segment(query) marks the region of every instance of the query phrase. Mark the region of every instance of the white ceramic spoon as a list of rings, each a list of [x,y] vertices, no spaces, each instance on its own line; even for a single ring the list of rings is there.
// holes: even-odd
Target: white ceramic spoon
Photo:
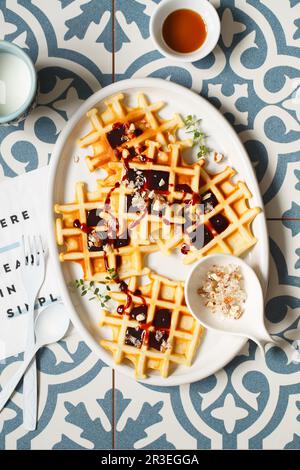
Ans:
[[[246,337],[254,341],[260,348],[263,353],[266,344],[274,341],[267,332],[264,322],[264,303],[262,289],[258,278],[255,272],[246,262],[239,258],[231,255],[221,254],[214,254],[205,257],[195,264],[189,274],[185,284],[185,296],[187,305],[192,313],[204,327],[226,333]],[[212,313],[211,309],[205,306],[205,300],[199,295],[197,291],[202,285],[209,270],[215,265],[229,265],[239,265],[243,278],[242,286],[246,293],[247,297],[246,301],[243,305],[243,313],[239,319],[224,318],[223,314]]]
[[[64,337],[69,327],[70,321],[63,304],[57,304],[55,303],[41,311],[37,317],[35,323],[35,332],[36,342],[34,348],[28,354],[28,359],[24,362],[22,364],[15,374],[11,377],[0,393],[0,411],[1,411],[11,396],[27,369],[31,361],[39,349],[49,344],[56,343]]]

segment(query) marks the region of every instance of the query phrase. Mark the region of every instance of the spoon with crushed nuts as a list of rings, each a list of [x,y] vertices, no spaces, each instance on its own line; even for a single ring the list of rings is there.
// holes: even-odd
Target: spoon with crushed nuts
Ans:
[[[264,303],[262,290],[259,279],[253,269],[244,261],[237,257],[225,254],[215,254],[205,257],[195,264],[189,274],[185,284],[185,296],[187,305],[192,313],[204,327],[222,332],[246,337],[254,341],[259,347],[263,353],[266,344],[274,341],[267,332],[264,322]]]

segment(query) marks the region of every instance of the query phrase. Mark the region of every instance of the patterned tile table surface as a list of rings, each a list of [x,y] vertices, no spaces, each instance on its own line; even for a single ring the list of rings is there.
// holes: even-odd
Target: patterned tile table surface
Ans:
[[[12,178],[48,163],[57,136],[76,108],[93,92],[113,81],[131,77],[161,77],[184,85],[207,97],[235,127],[248,151],[256,171],[267,212],[271,255],[270,282],[266,307],[267,326],[281,341],[276,347],[269,347],[264,360],[253,343],[248,344],[238,357],[215,375],[194,384],[165,389],[144,386],[113,372],[93,354],[75,333],[66,341],[43,350],[39,357],[40,385],[39,425],[35,432],[26,433],[22,427],[21,387],[0,417],[0,447],[8,449],[69,448],[79,449],[124,448],[146,449],[245,448],[300,448],[300,355],[291,345],[300,337],[300,159],[299,146],[300,124],[300,0],[213,0],[222,21],[222,35],[214,52],[201,62],[179,66],[164,58],[156,51],[149,36],[149,17],[160,0],[0,0],[0,38],[14,42],[24,48],[34,60],[38,69],[41,87],[38,106],[25,122],[17,127],[0,127],[0,178]],[[13,357],[0,366],[2,384],[12,372],[20,359]]]

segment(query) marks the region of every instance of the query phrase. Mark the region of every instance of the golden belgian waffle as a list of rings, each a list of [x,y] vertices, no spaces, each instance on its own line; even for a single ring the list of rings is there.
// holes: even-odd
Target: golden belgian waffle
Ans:
[[[180,207],[172,206],[173,201],[182,199],[182,192],[175,190],[177,185],[189,184],[195,192],[199,191],[200,175],[200,164],[187,165],[182,158],[181,148],[189,144],[185,141],[184,143],[169,144],[166,152],[158,152],[159,145],[152,141],[147,141],[148,152],[144,152],[150,161],[144,163],[133,160],[128,162],[128,171],[139,172],[150,170],[153,174],[158,176],[154,185],[149,187],[148,192],[153,191],[156,195],[163,194],[166,187],[168,193],[163,197],[171,204],[164,207],[164,217],[157,215],[164,204],[156,200],[158,205],[153,212],[149,210],[146,214],[138,214],[133,210],[128,210],[130,200],[126,199],[133,194],[134,190],[129,187],[130,180],[123,162],[110,162],[102,167],[108,174],[107,178],[97,180],[97,190],[89,195],[93,199],[99,200],[121,181],[123,183],[111,193],[111,206],[113,214],[118,217],[121,232],[127,229],[131,230],[131,236],[136,239],[136,243],[145,244],[155,243],[151,236],[159,233],[165,239],[174,233],[174,227],[183,225],[184,220],[180,213]],[[163,186],[158,186],[159,181],[165,181]],[[148,201],[154,203],[155,198]],[[128,177],[126,184],[124,181]]]
[[[214,195],[218,203],[212,211],[206,212],[201,216],[201,223],[211,231],[213,238],[207,243],[199,249],[196,243],[191,242],[197,235],[197,228],[195,224],[188,228],[185,234],[185,241],[190,244],[191,249],[182,261],[187,265],[207,255],[214,253],[227,253],[237,256],[241,256],[255,244],[257,240],[252,231],[251,224],[255,217],[261,210],[259,207],[249,208],[249,199],[253,196],[245,183],[240,181],[233,183],[232,178],[237,172],[232,168],[228,166],[218,174],[210,175],[202,166],[201,173],[200,195],[211,193]],[[228,222],[227,228],[219,233],[212,221],[224,216]]]
[[[137,157],[128,161],[128,169],[139,171],[150,170],[154,175],[159,174],[158,182],[163,181],[163,186],[155,185],[149,187],[149,190],[154,190],[155,192],[165,194],[165,199],[170,203],[177,201],[181,201],[183,197],[183,191],[176,189],[187,184],[196,194],[200,191],[201,167],[204,163],[204,159],[194,164],[187,164],[184,160],[181,151],[191,145],[189,141],[177,142],[167,145],[164,151],[160,150],[160,144],[153,141],[147,141],[146,144],[147,149],[143,153],[147,158],[147,162],[141,162]],[[103,167],[109,175],[105,179],[97,179],[97,183],[101,189],[114,186],[116,182],[126,178],[126,168],[121,160],[106,163]]]
[[[165,216],[161,219],[150,215],[144,218],[152,223],[150,231],[160,250],[168,254],[184,242],[190,249],[183,259],[184,264],[189,264],[206,255],[214,253],[227,253],[238,256],[244,253],[257,242],[251,230],[251,224],[256,215],[260,212],[259,208],[250,208],[248,201],[252,196],[245,183],[239,181],[235,183],[232,179],[236,172],[233,168],[228,166],[219,173],[211,174],[205,170],[205,161],[201,160],[196,163],[189,165],[183,161],[182,152],[182,145],[178,143],[168,145],[168,151],[160,152],[154,142],[148,142],[146,154],[150,161],[144,163],[131,160],[128,167],[139,171],[146,170],[167,174],[165,178],[168,182],[165,188],[168,193],[165,197],[169,204],[166,209]],[[183,196],[183,192],[176,190],[179,186],[184,187],[185,185],[189,186],[194,194],[200,194],[200,214],[198,204],[189,207],[183,215],[188,216],[189,209],[192,221],[183,227],[181,213]],[[105,179],[96,181],[99,189],[112,186],[117,181],[121,181],[125,174],[123,162],[110,162],[105,167],[109,176]],[[213,224],[217,224],[220,217],[225,217],[228,225],[224,230],[215,229]],[[204,239],[204,225],[211,235],[211,240]],[[213,205],[209,208],[208,203],[213,199]],[[134,219],[135,215],[131,214],[129,218]],[[193,196],[186,194],[187,199]],[[211,192],[212,198],[207,197]]]
[[[115,252],[108,252],[107,257],[108,267],[117,269],[121,278],[132,275],[142,275],[146,270],[143,266],[143,259],[146,254],[158,250],[157,243],[157,238],[165,239],[170,238],[174,239],[178,235],[174,233],[175,228],[180,227],[179,234],[181,241],[182,237],[181,225],[185,220],[172,211],[172,207],[167,206],[163,219],[152,213],[139,215],[135,212],[127,211],[128,202],[127,197],[132,195],[132,191],[123,184],[111,191],[117,182],[122,180],[124,169],[122,162],[110,162],[108,169],[109,176],[105,180],[97,180],[97,189],[93,192],[87,192],[84,183],[78,182],[76,186],[74,202],[62,205],[55,204],[55,212],[61,216],[56,221],[56,233],[57,241],[60,246],[65,246],[65,250],[60,253],[60,261],[74,261],[81,264],[83,271],[83,278],[92,280],[103,281],[107,275],[103,251],[88,251],[88,235],[80,229],[73,226],[74,220],[78,219],[81,223],[86,225],[88,212],[97,210],[102,219],[108,219],[112,216],[118,218],[119,224],[119,233],[123,234],[129,231],[130,237],[130,244],[120,248]],[[199,180],[199,164],[194,169],[186,165],[177,167],[178,162],[181,157],[178,144],[170,144],[171,152],[165,153],[165,158],[171,159],[170,166],[156,165],[151,164],[152,170],[165,172],[168,168],[169,183],[174,181],[173,185],[187,183],[191,184],[195,191]],[[138,170],[148,168],[149,165],[130,163],[129,166]],[[109,194],[110,204],[109,214],[103,213],[105,201]],[[93,228],[99,232],[107,230],[105,226],[101,223]],[[152,141],[149,146],[151,150],[150,156],[154,155],[156,145]],[[180,199],[183,195],[171,190],[169,200],[177,195]]]
[[[181,128],[184,124],[181,118],[178,114],[174,114],[173,118],[169,120],[163,119],[156,114],[166,105],[162,100],[155,103],[149,103],[145,95],[142,93],[137,94],[137,107],[131,108],[125,104],[123,93],[119,93],[104,101],[106,108],[103,112],[95,108],[91,109],[87,114],[93,129],[85,136],[78,140],[78,144],[82,148],[92,147],[92,155],[86,157],[87,166],[91,172],[101,167],[106,163],[117,159],[113,150],[107,138],[107,134],[111,131],[116,123],[125,124],[123,123],[133,124],[139,127],[144,133],[116,147],[119,149],[137,147],[149,140],[153,140],[163,146],[168,144],[172,140],[177,129]]]
[[[82,267],[84,279],[105,282],[107,275],[107,267],[105,263],[105,258],[104,251],[89,251],[88,246],[88,234],[80,229],[73,226],[74,220],[78,220],[83,224],[87,224],[87,220],[89,211],[97,211],[97,215],[103,214],[102,213],[107,192],[101,193],[87,193],[84,183],[78,182],[76,186],[75,202],[63,205],[55,204],[55,212],[60,215],[56,220],[56,236],[58,245],[64,246],[64,251],[60,252],[60,261],[71,261],[79,263]],[[148,269],[144,267],[143,259],[145,255],[157,249],[156,245],[142,245],[137,238],[132,237],[129,244],[107,252],[107,263],[109,267],[118,270],[119,278],[141,275],[147,273]],[[97,231],[102,232],[108,229],[101,223],[92,227]]]
[[[184,299],[184,283],[170,280],[161,276],[149,272],[149,281],[146,285],[138,286],[138,277],[132,277],[129,281],[128,287],[132,291],[139,289],[148,306],[144,323],[138,322],[134,317],[135,309],[140,308],[143,304],[141,297],[133,295],[133,301],[127,314],[120,315],[116,310],[112,313],[107,310],[101,310],[100,327],[107,326],[112,329],[112,340],[101,340],[101,345],[112,352],[116,364],[122,363],[127,359],[131,361],[135,368],[135,375],[137,379],[143,379],[147,377],[149,371],[158,370],[162,377],[167,377],[172,371],[173,366],[178,364],[190,366],[200,342],[204,330],[189,312]],[[126,304],[126,294],[121,292],[112,292],[111,297],[120,305]],[[162,321],[162,315],[165,315],[164,322],[167,328],[159,326]],[[166,346],[162,347],[165,340]],[[160,336],[156,336],[158,331]]]

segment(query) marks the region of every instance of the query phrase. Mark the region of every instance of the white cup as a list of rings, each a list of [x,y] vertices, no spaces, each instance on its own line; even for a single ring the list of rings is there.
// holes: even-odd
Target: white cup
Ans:
[[[219,16],[211,3],[206,0],[185,0],[183,3],[182,0],[163,0],[156,8],[150,20],[150,34],[159,51],[165,56],[174,60],[184,62],[193,62],[201,59],[207,56],[215,47],[219,38],[221,29]],[[180,9],[189,9],[194,11],[202,17],[206,25],[207,31],[207,35],[202,45],[196,50],[190,53],[181,53],[174,50],[169,47],[164,40],[162,32],[164,23],[167,17],[173,12]]]
[[[26,118],[31,109],[35,106],[37,94],[37,74],[33,63],[29,56],[20,48],[14,44],[6,41],[0,41],[0,125],[5,125],[16,124]]]

